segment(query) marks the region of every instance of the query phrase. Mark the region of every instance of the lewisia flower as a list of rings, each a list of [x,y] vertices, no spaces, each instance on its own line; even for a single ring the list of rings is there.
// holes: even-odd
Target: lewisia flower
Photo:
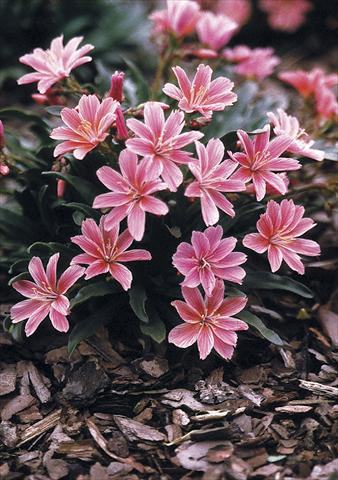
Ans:
[[[225,59],[229,61],[237,64],[234,69],[237,74],[245,76],[245,77],[254,78],[261,80],[272,74],[276,66],[280,63],[280,59],[274,54],[274,50],[271,48],[259,48],[251,49],[243,44],[230,49],[225,49],[222,54]]]
[[[6,143],[5,138],[4,126],[2,121],[0,119],[0,151],[4,148]]]
[[[218,207],[232,218],[235,214],[232,203],[220,192],[233,192],[245,190],[245,185],[243,181],[237,180],[232,180],[231,175],[238,166],[237,162],[226,160],[222,162],[224,155],[224,144],[218,139],[211,139],[208,143],[206,147],[200,142],[195,142],[198,158],[198,162],[189,163],[189,168],[196,179],[186,188],[185,195],[188,197],[200,197],[202,213],[203,219],[206,225],[213,225],[219,221],[219,216]]]
[[[168,213],[168,208],[166,204],[152,195],[156,192],[167,188],[166,184],[160,181],[160,179],[153,176],[149,170],[148,162],[144,159],[138,164],[137,155],[125,149],[120,153],[119,160],[119,164],[122,175],[108,166],[104,166],[97,170],[97,175],[100,180],[111,192],[99,195],[94,199],[93,208],[108,208],[113,207],[110,213],[106,215],[105,226],[108,230],[112,229],[127,216],[128,218],[128,228],[133,238],[137,240],[141,240],[144,234],[145,226],[145,213],[148,212],[158,215],[164,215]]]
[[[244,25],[248,21],[251,14],[251,4],[250,0],[218,0],[215,10],[219,13],[221,13],[231,18],[240,25]],[[213,0],[211,4],[214,4]]]
[[[196,27],[198,38],[201,43],[214,50],[218,50],[229,42],[231,38],[237,29],[238,24],[228,17],[222,14],[215,14],[211,12],[202,12],[201,16]]]
[[[71,238],[71,241],[79,246],[85,253],[76,256],[72,259],[71,264],[83,264],[90,265],[85,269],[86,280],[102,274],[109,273],[116,281],[120,283],[124,290],[128,290],[131,286],[132,280],[132,274],[130,270],[120,263],[123,262],[140,261],[151,260],[151,254],[146,250],[141,249],[127,250],[134,239],[126,228],[119,236],[119,223],[115,224],[109,231],[105,228],[105,217],[101,216],[99,227],[93,219],[87,219],[82,222],[81,228],[82,234]]]
[[[188,113],[197,112],[201,113],[205,118],[211,118],[213,111],[221,111],[227,106],[232,105],[237,99],[237,95],[232,90],[234,84],[227,77],[219,77],[211,81],[213,71],[210,66],[201,64],[198,67],[192,83],[188,78],[185,72],[181,67],[177,66],[172,69],[178,81],[179,88],[170,83],[165,84],[163,91],[168,96],[178,100],[178,105],[180,109]]]
[[[291,33],[295,32],[305,21],[306,15],[313,7],[311,2],[307,0],[259,0],[259,8],[268,15],[268,22],[271,28]]]
[[[20,280],[13,283],[13,288],[28,299],[15,304],[11,309],[10,315],[13,323],[18,323],[28,318],[25,328],[25,332],[27,336],[32,335],[36,330],[42,321],[49,315],[52,324],[55,329],[61,332],[67,332],[69,328],[69,324],[66,316],[70,313],[70,306],[69,301],[65,294],[84,273],[85,269],[78,266],[69,266],[63,273],[57,281],[57,266],[59,258],[59,253],[55,253],[49,260],[45,271],[40,257],[33,257],[30,261],[28,267],[29,272],[33,278],[34,282],[26,280]]]
[[[319,116],[322,120],[329,120],[338,117],[338,103],[335,95],[333,91],[328,88],[324,86],[319,86],[315,92],[316,108],[317,112]]]
[[[303,70],[287,71],[281,72],[279,75],[279,79],[286,83],[290,84],[294,88],[305,98],[312,96],[317,92],[319,88],[325,87],[330,89],[332,87],[338,84],[338,74],[325,74],[324,70],[320,68],[315,68],[308,72]]]
[[[266,194],[266,184],[269,184],[282,194],[286,194],[286,187],[284,181],[274,172],[296,170],[302,167],[296,159],[279,157],[281,154],[286,151],[292,142],[292,139],[286,135],[281,135],[269,142],[270,132],[270,126],[266,125],[264,133],[256,134],[253,140],[250,139],[247,133],[242,130],[237,130],[237,135],[244,151],[235,153],[227,152],[233,160],[238,162],[242,166],[233,174],[232,179],[241,180],[245,182],[252,180],[256,195],[258,201],[262,200]]]
[[[222,281],[217,281],[211,297],[203,297],[197,288],[182,287],[182,292],[185,302],[178,300],[171,303],[176,309],[178,313],[185,323],[177,326],[170,331],[168,338],[169,342],[174,344],[178,347],[185,348],[190,346],[197,341],[200,357],[203,361],[213,349],[226,360],[232,357],[237,341],[236,331],[248,329],[248,325],[244,322],[232,317],[245,307],[248,298],[243,296],[229,297],[224,300],[224,285]]]
[[[238,267],[246,261],[246,255],[240,252],[233,252],[237,242],[236,238],[230,237],[222,239],[223,229],[219,225],[215,227],[209,227],[203,232],[193,231],[191,245],[186,242],[182,242],[178,247],[176,252],[173,256],[173,264],[185,277],[182,285],[192,288],[202,284],[207,295],[210,296],[216,284],[216,277],[236,283],[241,284],[245,274],[244,268]]]
[[[63,35],[59,36],[51,42],[50,49],[44,50],[37,48],[33,50],[33,53],[22,56],[18,61],[33,68],[35,72],[24,75],[18,79],[18,85],[38,82],[38,90],[41,94],[45,94],[50,87],[59,81],[69,76],[71,71],[83,64],[92,61],[91,57],[85,55],[95,48],[88,43],[79,49],[77,49],[84,37],[73,37],[64,47],[63,42]]]
[[[127,119],[127,125],[137,136],[126,141],[126,145],[129,150],[146,158],[149,165],[149,170],[148,174],[154,177],[161,175],[171,191],[176,191],[178,186],[183,182],[183,176],[181,171],[175,163],[181,164],[191,162],[191,153],[182,150],[180,149],[203,137],[203,133],[191,131],[181,134],[184,124],[184,113],[179,111],[173,111],[166,121],[161,105],[157,102],[146,102],[144,109],[144,117],[145,123],[135,119]]]
[[[149,17],[154,23],[155,27],[153,30],[153,34],[158,34],[166,32],[171,32],[175,37],[182,38],[191,34],[195,29],[200,13],[199,5],[195,1],[185,0],[167,0],[167,9],[153,12]]]
[[[315,241],[297,238],[316,225],[311,218],[303,218],[304,212],[304,207],[295,205],[293,201],[285,199],[279,204],[272,200],[268,202],[267,209],[265,213],[261,215],[257,223],[257,228],[259,233],[254,233],[246,235],[243,240],[243,244],[247,247],[259,253],[268,252],[268,258],[272,272],[276,272],[280,267],[283,259],[291,269],[296,271],[300,274],[304,274],[304,266],[298,254],[304,255],[315,256],[320,254],[320,247]]]
[[[54,156],[62,155],[68,152],[73,152],[74,157],[81,160],[107,137],[109,128],[116,119],[116,110],[120,104],[111,98],[107,98],[100,102],[96,95],[83,95],[81,98],[77,107],[72,109],[68,108],[64,108],[61,112],[61,118],[65,126],[55,128],[51,133],[50,138],[58,140],[64,140],[54,149]]]
[[[307,140],[308,135],[306,134],[305,130],[300,128],[299,122],[297,118],[289,115],[283,110],[279,108],[277,111],[277,115],[272,112],[268,112],[267,115],[274,127],[274,132],[277,136],[282,135],[288,135],[292,140],[292,142],[287,149],[288,152],[314,159],[321,162],[324,158],[325,154],[323,151],[317,149],[313,149],[314,140]]]

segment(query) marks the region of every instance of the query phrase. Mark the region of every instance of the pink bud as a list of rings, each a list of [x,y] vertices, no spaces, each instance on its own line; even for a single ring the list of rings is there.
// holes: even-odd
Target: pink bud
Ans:
[[[57,181],[57,196],[58,198],[62,198],[64,195],[66,184],[65,180],[59,179]]]
[[[10,171],[8,166],[3,164],[3,163],[0,162],[0,175],[5,176],[9,174],[9,170]]]
[[[4,126],[2,121],[0,119],[0,150],[4,148],[5,146],[5,141]]]
[[[117,137],[118,139],[123,140],[127,139],[129,135],[126,126],[123,114],[121,107],[118,107],[115,113],[116,113],[116,119]]]
[[[123,95],[123,88],[124,76],[125,76],[124,72],[114,71],[116,72],[112,75],[111,82],[111,87],[109,92],[109,96],[116,100],[120,102],[122,102],[124,98]]]

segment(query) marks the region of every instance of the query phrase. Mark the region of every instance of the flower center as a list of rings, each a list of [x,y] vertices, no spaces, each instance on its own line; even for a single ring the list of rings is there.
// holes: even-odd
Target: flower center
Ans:
[[[210,266],[206,259],[202,257],[203,258],[199,259],[199,269],[204,269],[202,268],[208,267]]]
[[[195,104],[199,104],[203,102],[204,101],[205,102],[204,96],[205,96],[207,89],[207,88],[202,86],[197,90],[199,91],[195,92],[195,86],[193,85],[190,90],[191,99],[191,103]]]
[[[251,171],[256,171],[264,167],[271,157],[271,156],[270,152],[262,151],[264,152],[257,151],[254,156],[251,162],[251,166],[250,167]]]

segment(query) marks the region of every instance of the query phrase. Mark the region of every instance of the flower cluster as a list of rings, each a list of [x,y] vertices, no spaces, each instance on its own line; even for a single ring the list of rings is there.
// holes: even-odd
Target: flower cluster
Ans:
[[[317,115],[324,121],[332,119],[337,119],[338,115],[338,102],[333,87],[338,86],[338,74],[327,74],[320,68],[315,68],[308,72],[303,70],[285,71],[279,74],[279,78],[284,82],[294,87],[305,100],[314,102]]]
[[[237,129],[237,151],[225,151],[227,146],[218,137],[203,141],[203,126],[212,121],[213,114],[231,107],[237,100],[233,82],[229,78],[217,75],[209,65],[199,64],[192,76],[180,66],[173,66],[174,83],[165,83],[159,94],[168,96],[173,107],[158,101],[147,101],[133,109],[124,108],[123,71],[112,74],[111,89],[102,97],[84,91],[76,106],[62,108],[59,122],[51,132],[51,139],[59,141],[54,150],[55,161],[63,165],[69,157],[74,159],[95,162],[94,150],[100,151],[104,164],[95,166],[96,182],[102,189],[90,206],[101,219],[86,218],[81,222],[81,234],[70,237],[70,242],[81,249],[57,281],[58,254],[52,255],[45,270],[40,258],[32,257],[28,268],[34,282],[20,279],[12,285],[20,293],[29,299],[12,306],[11,316],[14,323],[27,319],[26,334],[31,335],[48,314],[55,329],[67,332],[70,303],[66,293],[81,277],[84,282],[102,274],[117,282],[125,290],[131,289],[133,278],[133,263],[127,269],[125,262],[151,261],[151,243],[149,249],[131,247],[134,242],[144,242],[147,246],[148,226],[153,216],[162,217],[168,215],[177,198],[194,202],[206,227],[204,231],[192,230],[177,243],[172,256],[172,265],[177,271],[184,300],[173,300],[172,305],[184,322],[169,333],[169,341],[182,349],[196,342],[201,359],[205,359],[213,349],[225,359],[231,358],[237,341],[236,331],[248,329],[246,323],[234,317],[246,306],[247,296],[225,296],[225,291],[234,284],[241,285],[245,279],[247,255],[241,251],[238,238],[224,235],[224,222],[236,216],[236,199],[241,196],[251,202],[253,193],[259,203],[271,194],[285,195],[288,187],[288,172],[299,170],[302,166],[297,156],[323,161],[324,153],[314,147],[314,142],[300,126],[298,119],[279,109],[275,112],[267,112],[268,123],[254,133]],[[247,0],[215,1],[212,10],[204,10],[206,3],[187,0],[167,0],[167,9],[152,14],[156,32],[180,45],[185,38],[196,34],[201,49],[212,51],[219,58],[236,63],[236,73],[260,80],[271,74],[279,59],[273,55],[272,49],[251,49],[241,46],[221,51],[250,13]],[[257,223],[258,232],[245,234],[242,245],[261,254],[266,253],[272,272],[280,270],[283,259],[291,269],[303,275],[304,267],[300,255],[319,255],[319,246],[313,241],[298,238],[315,225],[311,219],[304,217],[304,208],[285,199],[278,203],[271,199]],[[38,49],[20,59],[37,71],[19,79],[19,83],[37,82],[41,95],[70,75],[71,70],[91,60],[86,55],[93,47],[89,44],[77,50],[82,38],[76,37],[63,46],[63,36],[54,39],[48,51]],[[317,73],[310,75],[288,72],[283,78],[301,91],[304,96],[317,95],[319,89],[331,91],[338,78]],[[229,4],[242,6],[244,11],[234,19],[230,18]],[[3,147],[4,137],[0,122],[0,151]]]

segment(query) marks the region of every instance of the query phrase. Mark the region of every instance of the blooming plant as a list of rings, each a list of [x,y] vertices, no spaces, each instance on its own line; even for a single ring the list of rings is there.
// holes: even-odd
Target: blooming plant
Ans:
[[[333,91],[338,78],[321,70],[280,72],[280,88],[287,89],[283,81],[294,87],[318,114],[308,123],[288,112],[285,106],[260,93],[258,85],[272,75],[280,60],[269,47],[253,49],[243,44],[223,49],[250,15],[250,3],[246,0],[207,2],[187,0],[168,0],[166,9],[150,13],[159,54],[158,67],[153,80],[135,80],[135,70],[118,71],[110,64],[111,84],[81,83],[73,76],[72,70],[92,60],[87,54],[95,48],[89,44],[79,47],[83,37],[76,37],[63,44],[63,36],[54,39],[47,51],[39,48],[19,59],[34,70],[18,79],[19,85],[37,82],[40,115],[24,112],[19,117],[33,127],[30,133],[36,140],[28,147],[15,141],[8,109],[0,112],[0,176],[11,176],[20,187],[0,213],[0,231],[5,240],[6,266],[12,276],[10,298],[13,304],[5,323],[9,330],[17,333],[24,321],[26,336],[33,334],[47,315],[56,331],[69,332],[69,351],[101,325],[126,318],[139,321],[141,333],[158,342],[168,341],[180,348],[187,348],[196,342],[201,360],[213,350],[227,361],[233,356],[237,341],[237,331],[246,331],[250,324],[277,344],[282,344],[281,338],[266,328],[250,309],[257,290],[288,290],[309,299],[311,291],[292,276],[304,273],[308,256],[318,256],[321,250],[315,240],[301,237],[316,225],[305,211],[297,186],[300,176],[323,165],[326,153],[316,142],[322,128],[334,131],[338,106]],[[274,27],[290,31],[295,29],[309,9],[307,0],[298,1],[294,17],[284,21],[285,8],[273,13],[270,1],[259,2]],[[57,281],[57,266],[59,259],[64,271]]]

